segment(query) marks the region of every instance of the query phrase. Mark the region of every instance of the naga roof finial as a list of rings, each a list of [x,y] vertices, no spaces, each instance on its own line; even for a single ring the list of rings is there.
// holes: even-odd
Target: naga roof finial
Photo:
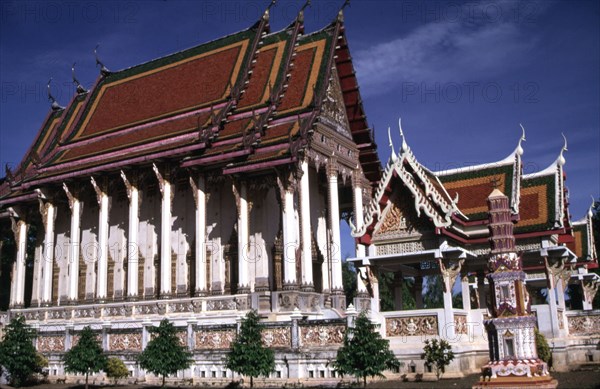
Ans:
[[[560,164],[562,167],[566,162],[566,161],[563,154],[566,151],[568,151],[567,144],[567,139],[563,132],[561,134],[564,140],[564,144],[562,148],[561,149],[559,156],[557,160],[558,164]]]
[[[311,6],[311,0],[306,0],[306,1],[299,11],[298,15],[297,16],[297,21],[301,23],[305,22],[304,21],[304,11],[307,7]]]
[[[401,149],[404,153],[405,152],[408,150],[408,144],[407,146],[405,135],[404,135],[401,123],[401,117],[399,117],[398,122],[400,135],[402,139],[402,144]]]
[[[99,58],[97,51],[100,45],[98,43],[94,50],[95,58],[96,62],[96,66],[100,66],[101,70],[100,71],[102,76],[107,76],[111,73],[110,71],[103,63]]]
[[[53,111],[57,111],[65,109],[56,101],[56,100],[52,94],[51,91],[50,85],[53,79],[51,76],[47,84],[48,101],[51,103],[51,107]]]
[[[391,158],[394,163],[397,161],[397,157],[393,143],[391,135],[391,130],[389,126],[388,127],[388,133],[389,145],[391,149]]]
[[[343,14],[343,10],[348,6],[350,5],[350,0],[345,0],[338,13],[337,17],[337,21],[339,22],[343,22],[344,20]]]
[[[525,133],[525,129],[523,125],[520,122],[519,126],[520,126],[522,130],[522,134],[521,138],[520,138],[517,146],[517,150],[516,150],[518,155],[523,155],[524,150],[523,152],[522,143],[524,141],[526,141]]]
[[[275,4],[277,0],[272,0],[267,7],[263,14],[263,19],[268,20],[270,16],[270,10]]]
[[[587,214],[590,218],[593,217],[593,209],[596,202],[592,194],[591,196],[592,202],[588,210],[588,212]]]
[[[76,84],[76,90],[77,94],[82,94],[87,92],[88,91],[84,88],[76,77],[75,72],[75,68],[76,62],[74,62],[72,66],[72,81],[75,86]]]

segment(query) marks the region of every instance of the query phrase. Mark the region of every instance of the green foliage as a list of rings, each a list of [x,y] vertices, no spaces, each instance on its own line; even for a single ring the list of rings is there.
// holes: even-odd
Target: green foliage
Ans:
[[[551,350],[545,336],[541,333],[535,327],[535,337],[536,347],[538,358],[547,363],[550,364],[552,356]]]
[[[150,333],[155,336],[148,343],[144,351],[138,357],[138,362],[142,368],[158,376],[162,376],[162,385],[165,385],[166,376],[177,373],[177,371],[188,368],[192,362],[192,354],[188,351],[186,346],[181,345],[179,339],[176,334],[176,327],[166,319],[163,319],[158,327],[149,328]]]
[[[421,355],[421,359],[424,359],[426,365],[435,367],[437,379],[445,372],[445,368],[455,357],[450,345],[446,340],[440,339],[429,339],[425,341],[425,345],[423,349],[424,352]]]
[[[88,378],[90,373],[96,373],[105,368],[107,360],[102,348],[97,339],[96,336],[89,326],[85,326],[81,332],[78,343],[65,353],[63,360],[65,367],[65,371],[85,374],[86,378],[86,389],[88,385]]]
[[[0,363],[6,371],[12,384],[17,387],[23,385],[32,374],[41,371],[41,367],[38,364],[38,360],[37,353],[33,344],[33,340],[35,337],[35,331],[28,325],[27,325],[23,316],[19,316],[11,320],[6,328],[4,338],[0,344]]]
[[[392,369],[400,367],[400,363],[389,348],[389,341],[383,338],[370,321],[364,312],[357,317],[353,328],[348,328],[344,338],[344,343],[342,347],[338,349],[336,359],[333,363],[334,369],[343,375],[350,375],[354,376],[358,379],[362,378],[364,387],[366,387],[366,378],[375,376],[384,377],[382,372],[387,369]]]
[[[396,310],[394,302],[394,272],[379,272],[378,276],[380,299],[380,309],[383,311],[392,311]],[[403,279],[402,288],[403,310],[410,310],[416,308],[416,303],[414,298],[414,294],[412,290],[414,286],[414,278],[408,277]]]
[[[260,376],[268,376],[275,368],[274,354],[272,350],[263,346],[261,333],[264,326],[260,323],[260,319],[256,311],[251,310],[242,321],[240,331],[232,345],[226,359],[226,368],[243,375],[250,377],[251,388],[253,386],[253,378]]]
[[[116,385],[119,379],[122,378],[128,377],[129,372],[126,366],[123,361],[119,358],[115,357],[112,357],[108,359],[106,366],[106,372],[107,376],[113,380],[113,384]]]
[[[342,263],[342,269],[343,287],[346,298],[347,303],[352,303],[356,296],[357,290],[357,277],[355,268],[353,264],[344,260]]]
[[[441,308],[444,306],[443,299],[443,284],[441,276],[437,275],[433,275],[432,276],[428,276],[424,277],[425,285],[424,303],[424,308],[430,309],[437,308]]]

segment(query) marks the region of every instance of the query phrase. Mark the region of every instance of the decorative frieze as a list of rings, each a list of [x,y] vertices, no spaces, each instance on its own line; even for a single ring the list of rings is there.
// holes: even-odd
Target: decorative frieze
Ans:
[[[455,314],[454,316],[455,332],[457,334],[462,334],[467,335],[468,333],[467,316],[465,315],[459,315]]]
[[[194,348],[198,350],[205,350],[226,349],[230,348],[231,343],[234,341],[236,334],[236,329],[229,329],[227,330],[201,330],[196,332],[194,342]]]
[[[427,315],[425,316],[395,317],[390,317],[386,318],[386,336],[390,337],[401,336],[423,336],[438,335],[438,320],[437,315]]]
[[[43,353],[64,352],[65,350],[65,341],[64,336],[37,336],[37,347],[38,351]]]
[[[575,316],[567,316],[567,318],[569,329],[569,333],[572,335],[581,336],[600,335],[600,313],[595,315]]]
[[[277,348],[278,347],[290,347],[291,341],[290,327],[276,327],[272,328],[267,328],[262,331],[262,340],[265,346]]]
[[[343,343],[344,335],[346,328],[344,325],[312,325],[308,326],[300,326],[300,333],[301,343],[303,347],[314,347],[336,345],[340,345]]]
[[[109,334],[109,351],[142,351],[142,335],[141,331],[136,333],[113,333]]]

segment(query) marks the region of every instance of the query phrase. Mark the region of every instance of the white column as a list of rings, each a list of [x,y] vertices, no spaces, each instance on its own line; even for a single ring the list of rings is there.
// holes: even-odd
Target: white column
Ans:
[[[166,297],[172,293],[172,287],[171,282],[172,272],[171,239],[171,190],[172,192],[171,184],[168,180],[164,180],[162,186],[161,222],[161,288],[160,290],[161,296]]]
[[[356,172],[353,178],[354,202],[355,226],[357,230],[363,227],[364,221],[362,188],[360,182],[360,178]],[[356,268],[357,278],[357,296],[364,296],[368,295],[368,291],[361,275],[361,270]],[[364,245],[356,243],[356,257],[361,258],[365,257],[366,249]]]
[[[296,251],[298,248],[298,242],[297,225],[295,217],[294,202],[294,191],[288,181],[288,187],[283,189],[282,203],[283,201],[282,218],[283,237],[284,275],[283,286],[285,290],[292,290],[297,289],[296,260]]]
[[[27,223],[23,220],[16,221],[12,218],[12,226],[15,239],[15,243],[17,247],[16,254],[16,260],[13,266],[13,274],[11,286],[11,306],[17,308],[24,307],[24,296],[25,276],[26,266],[25,268],[26,251],[27,229]]]
[[[312,245],[311,228],[310,205],[309,171],[308,162],[305,158],[300,164],[302,172],[302,175],[300,183],[300,200],[301,222],[301,263],[302,273],[301,288],[306,291],[314,291],[314,287],[312,261]]]
[[[561,314],[557,312],[558,320],[562,322],[564,335],[568,335],[568,324],[565,313],[566,311],[565,296],[565,286],[566,282],[559,278],[556,287],[557,293],[558,307],[563,310]]]
[[[127,298],[134,299],[138,298],[139,282],[139,242],[138,238],[139,230],[139,192],[136,181],[130,182],[123,171],[121,171],[121,176],[125,184],[129,201],[129,208],[127,254],[128,263],[127,270]]]
[[[71,222],[70,233],[69,252],[68,257],[69,263],[68,267],[69,271],[69,278],[68,285],[67,300],[72,303],[76,302],[78,298],[79,265],[80,237],[81,204],[77,195],[77,193],[71,193],[66,184],[62,184],[68,199],[71,212]]]
[[[45,230],[45,235],[43,253],[42,259],[43,263],[43,282],[42,301],[42,305],[50,305],[52,297],[53,268],[54,254],[54,230],[56,210],[53,204],[48,202],[44,205],[45,209],[45,218],[44,222]]]
[[[105,185],[100,188],[92,176],[91,180],[97,195],[97,199],[99,207],[98,243],[99,245],[98,249],[97,280],[96,297],[101,303],[107,299],[107,288],[108,258],[108,235],[109,229],[108,218],[109,208],[108,210],[109,201]]]
[[[450,277],[442,276],[444,285],[443,300],[444,305],[445,325],[441,335],[444,338],[449,340],[456,340],[455,338],[456,328],[455,330],[454,313],[452,303],[452,285]]]
[[[329,258],[331,262],[332,279],[331,291],[334,293],[343,293],[342,271],[341,254],[340,222],[338,190],[338,183],[337,170],[332,162],[328,167],[329,201],[329,223],[331,234]]]
[[[248,204],[247,197],[247,189],[246,184],[243,180],[239,185],[238,206],[238,293],[246,293],[250,292],[250,287],[248,269],[248,256],[247,252],[248,248],[249,232]]]
[[[467,275],[465,275],[465,276],[461,278],[461,291],[463,303],[463,309],[466,310],[471,310],[471,303],[470,290],[469,279]]]
[[[196,205],[195,216],[195,253],[196,257],[195,276],[196,289],[195,294],[199,296],[208,294],[207,285],[206,262],[206,191],[204,174],[200,173],[197,178],[197,182],[194,182],[194,178],[190,176],[190,181],[192,184],[192,188]]]

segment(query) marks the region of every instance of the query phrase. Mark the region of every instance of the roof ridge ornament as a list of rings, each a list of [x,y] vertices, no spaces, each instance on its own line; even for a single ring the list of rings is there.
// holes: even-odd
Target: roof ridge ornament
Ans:
[[[400,116],[398,120],[399,128],[399,132],[402,139],[402,144],[401,148],[402,152],[404,152],[408,151],[408,147],[405,136],[403,132],[401,121],[401,117]]]
[[[101,70],[100,71],[102,76],[106,77],[107,76],[110,74],[111,74],[111,72],[104,64],[100,59],[98,55],[97,51],[100,45],[99,43],[95,46],[94,53],[96,62],[96,66],[100,66]]]
[[[564,144],[562,148],[561,149],[559,156],[557,159],[557,163],[561,166],[564,166],[566,162],[566,160],[563,154],[566,151],[568,151],[567,144],[567,139],[565,135],[561,131],[561,134],[564,140]]]
[[[522,135],[518,142],[517,148],[516,149],[516,153],[519,155],[523,155],[524,151],[522,146],[522,142],[525,141],[526,141],[526,132],[524,127],[520,122],[519,125],[521,127],[522,131]]]
[[[48,100],[51,104],[51,109],[56,112],[57,111],[62,110],[65,108],[59,104],[52,94],[50,85],[53,79],[51,76],[47,84]]]
[[[350,5],[350,0],[345,0],[343,4],[338,12],[337,18],[337,22],[343,23],[344,21],[343,11],[346,7]]]
[[[79,80],[76,78],[75,71],[75,67],[76,63],[75,61],[72,65],[72,81],[75,86],[76,84],[76,90],[77,94],[83,94],[88,92],[81,84]]]
[[[311,0],[306,0],[304,4],[299,11],[296,20],[297,22],[302,23],[304,22],[304,11],[307,7],[311,6]]]
[[[589,208],[588,209],[588,214],[587,212],[588,217],[592,218],[593,216],[593,211],[592,211],[596,202],[595,197],[594,199],[593,195],[590,195],[592,202]]]
[[[263,14],[262,18],[265,20],[269,20],[270,16],[270,10],[275,4],[277,0],[272,0],[267,7]]]
[[[389,125],[388,127],[388,132],[389,146],[391,149],[391,158],[394,163],[397,161],[397,156],[395,152],[395,147],[394,147],[391,135],[391,130]]]

